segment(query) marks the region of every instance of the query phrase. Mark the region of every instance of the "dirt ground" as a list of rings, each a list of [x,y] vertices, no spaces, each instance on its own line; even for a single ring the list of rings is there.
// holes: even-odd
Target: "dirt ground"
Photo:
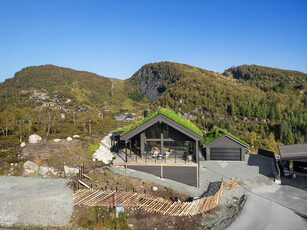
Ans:
[[[148,229],[218,229],[223,226],[232,221],[239,210],[238,201],[231,201],[227,204],[219,205],[209,212],[194,216],[186,217],[180,217],[164,216],[160,214],[153,213],[149,213],[145,211],[134,208],[126,208],[125,226],[130,228],[139,230]],[[188,195],[176,192],[169,188],[154,184],[140,179],[128,177],[112,172],[106,166],[86,173],[93,179],[93,187],[97,189],[105,188],[114,190],[116,189],[124,191],[128,190],[140,193],[146,192],[148,194],[173,201],[177,199],[183,201],[187,201],[189,197]],[[107,223],[116,221],[114,217],[115,210],[104,207],[99,208],[99,212],[93,207],[75,206],[72,219],[75,226],[89,227],[93,227],[96,229],[110,229],[103,227]],[[158,191],[153,191],[152,187],[158,187]],[[73,179],[70,184],[72,187]],[[90,183],[89,179],[86,183]]]
[[[188,195],[181,193],[175,191],[169,187],[161,186],[151,182],[132,177],[128,177],[112,172],[109,168],[105,166],[105,167],[96,168],[95,170],[87,171],[85,168],[85,173],[93,179],[91,180],[83,179],[84,182],[90,185],[91,184],[94,189],[105,189],[114,190],[116,189],[120,191],[134,191],[138,193],[144,193],[152,195],[158,197],[160,197],[174,201],[178,199],[185,202],[189,197]],[[75,180],[73,177],[70,184],[73,189],[73,184]],[[153,190],[153,187],[156,187],[156,191]]]
[[[128,229],[139,230],[150,229],[154,230],[171,229],[182,230],[193,229],[216,229],[214,230],[224,229],[234,220],[240,209],[239,205],[236,203],[231,203],[233,204],[220,205],[208,212],[193,216],[176,217],[170,216],[164,216],[160,214],[146,212],[146,211],[133,208],[126,208],[125,211],[126,215],[124,221],[125,224],[117,229]],[[109,223],[115,221],[115,210],[104,207],[97,208],[91,207],[75,206],[73,214],[73,223],[77,226],[86,228],[101,229],[112,229]]]

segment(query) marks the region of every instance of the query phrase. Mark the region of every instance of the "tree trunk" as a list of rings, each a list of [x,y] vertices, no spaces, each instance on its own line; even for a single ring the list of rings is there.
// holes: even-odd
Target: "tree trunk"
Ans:
[[[22,141],[22,120],[19,120],[19,125],[20,139],[20,144]]]
[[[6,118],[6,133],[5,135],[7,138],[8,134],[8,118]]]
[[[50,131],[51,126],[51,122],[50,111],[48,114],[48,121],[46,122],[48,122],[47,126],[48,126],[45,140],[48,140],[48,138]]]
[[[32,123],[31,119],[28,120],[29,126],[28,127],[29,135],[30,135],[32,124]]]
[[[91,136],[91,120],[89,118],[89,133]]]
[[[76,126],[75,121],[75,115],[73,113],[73,120],[74,126]]]
[[[45,140],[48,140],[48,138],[50,130],[50,124],[48,124],[48,127]]]
[[[86,126],[84,121],[83,123],[83,127],[85,134],[86,132]]]

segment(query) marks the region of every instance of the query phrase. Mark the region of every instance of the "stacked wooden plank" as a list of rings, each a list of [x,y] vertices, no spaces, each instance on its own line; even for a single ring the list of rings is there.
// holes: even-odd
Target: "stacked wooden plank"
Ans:
[[[75,205],[96,206],[105,206],[109,207],[118,206],[132,207],[144,210],[151,213],[157,213],[165,215],[174,216],[190,216],[199,214],[210,210],[217,206],[219,203],[224,189],[234,189],[237,185],[237,180],[230,180],[228,181],[223,181],[218,191],[215,195],[198,199],[191,202],[173,202],[166,200],[162,198],[158,198],[150,195],[137,193],[120,191],[100,190],[79,190],[74,194],[73,199]]]

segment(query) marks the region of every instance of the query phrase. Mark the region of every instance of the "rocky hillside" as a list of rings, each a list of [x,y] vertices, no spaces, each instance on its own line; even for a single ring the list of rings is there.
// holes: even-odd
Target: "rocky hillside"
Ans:
[[[145,65],[139,70],[129,79],[126,81],[134,83],[134,85],[138,85],[141,92],[149,99],[151,104],[158,100],[162,94],[166,91],[166,89],[174,85],[183,78],[184,78],[188,75],[185,73],[191,73],[198,70],[202,74],[213,74],[213,73],[205,70],[187,65],[169,62],[161,62],[159,63],[154,63]]]

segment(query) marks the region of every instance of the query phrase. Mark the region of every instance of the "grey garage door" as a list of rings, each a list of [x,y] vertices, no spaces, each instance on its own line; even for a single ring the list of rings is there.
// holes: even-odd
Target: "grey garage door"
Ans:
[[[240,161],[241,159],[241,153],[240,148],[211,148],[210,151],[210,160],[217,160],[234,161]]]

